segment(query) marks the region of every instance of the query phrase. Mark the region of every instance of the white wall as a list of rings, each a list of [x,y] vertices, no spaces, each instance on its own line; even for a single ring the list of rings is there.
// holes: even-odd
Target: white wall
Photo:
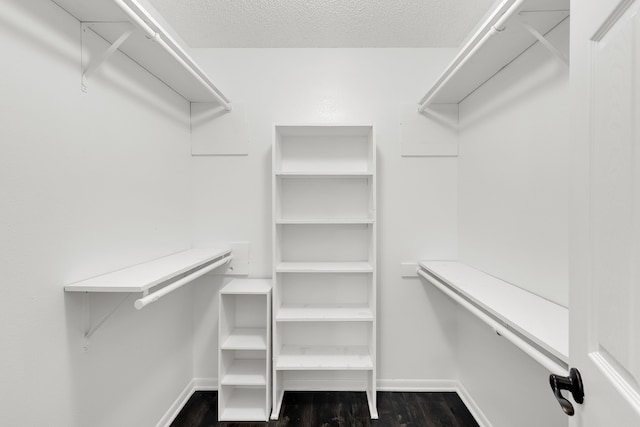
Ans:
[[[563,305],[568,304],[568,147],[570,135],[568,69],[537,43],[529,50],[460,104],[459,165],[459,242],[460,260],[481,270]],[[460,380],[494,427],[512,427],[567,426],[567,420],[553,396],[548,383],[548,372],[527,356],[469,314],[461,310],[459,321],[459,355]],[[568,50],[568,20],[549,36],[556,45]]]
[[[568,305],[568,143],[570,138],[569,69],[538,43],[460,104],[459,163],[459,247],[461,261],[562,305]],[[551,42],[568,52],[568,19],[550,35]]]
[[[192,54],[237,106],[244,105],[249,136],[248,156],[228,157],[193,157],[193,186],[196,194],[193,211],[196,244],[205,244],[220,239],[251,241],[250,274],[255,277],[271,277],[271,148],[274,123],[373,123],[376,129],[378,150],[378,298],[378,377],[382,385],[427,383],[423,380],[455,379],[455,311],[451,302],[418,279],[400,279],[400,262],[422,259],[454,259],[457,255],[456,205],[457,167],[455,158],[401,158],[400,153],[399,126],[401,105],[415,103],[456,52],[451,49],[196,49]],[[216,377],[216,292],[221,283],[209,277],[209,282],[196,285],[195,377],[210,378]]]
[[[505,339],[499,336],[490,328],[466,310],[461,309],[459,319],[458,351],[459,376],[460,382],[492,427],[568,427],[568,417],[563,413],[552,392],[548,380],[549,372],[530,357]]]
[[[0,139],[3,148],[0,157],[0,379],[0,425],[75,427],[154,426],[192,377],[192,343],[191,292],[186,288],[139,312],[134,310],[131,296],[94,335],[86,352],[83,348],[82,295],[63,293],[63,285],[187,248],[191,239],[189,193],[189,103],[119,53],[90,80],[87,94],[80,91],[80,23],[48,0],[2,2],[0,6],[0,49],[4,53],[0,73]],[[122,295],[90,295],[93,323],[118,303]]]

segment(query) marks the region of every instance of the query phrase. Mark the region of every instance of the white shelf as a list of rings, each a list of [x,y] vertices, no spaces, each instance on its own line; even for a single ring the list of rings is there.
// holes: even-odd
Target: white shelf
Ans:
[[[317,170],[315,171],[288,171],[276,173],[276,176],[282,178],[369,178],[373,176],[372,172],[364,171],[342,171],[338,170],[334,171],[327,171]]]
[[[282,218],[280,219],[276,219],[276,224],[279,225],[357,225],[361,224],[365,225],[374,223],[374,220],[371,218],[321,218],[299,219],[286,219]]]
[[[549,354],[566,363],[568,362],[569,346],[569,326],[568,309],[508,283],[458,262],[446,261],[423,261],[419,263],[421,268],[435,277],[458,294],[511,329]]]
[[[228,294],[239,295],[263,295],[268,294],[271,290],[272,285],[270,279],[235,279],[220,290],[220,293],[224,295]]]
[[[509,10],[519,0],[504,0],[474,34],[422,99],[419,104],[457,104],[530,47],[537,42],[537,38],[516,21],[522,19],[539,32],[544,35],[569,16],[569,0],[526,0],[519,9],[520,17],[517,12],[507,21],[504,30],[496,33],[493,27],[498,24],[505,11]],[[489,38],[482,42],[486,35]]]
[[[226,350],[267,350],[267,332],[266,328],[235,328],[224,341],[221,346],[221,349]]]
[[[282,262],[276,265],[276,272],[279,273],[368,273],[373,272],[373,266],[368,262]]]
[[[186,52],[154,18],[134,0],[126,0],[122,2],[135,18],[118,6],[114,0],[52,0],[80,21],[85,23],[95,32],[110,43],[114,43],[126,27],[122,24],[131,22],[137,25],[144,25],[147,30],[134,32],[118,49],[189,101],[194,102],[217,102],[222,104],[221,100],[228,104],[228,99],[220,92],[206,75]],[[152,40],[148,36],[147,31],[157,34]]]
[[[226,247],[203,249],[193,249],[173,254],[168,256],[82,281],[67,285],[63,288],[68,292],[143,292],[159,284],[167,281],[231,253],[231,249]]]
[[[281,350],[276,365],[277,370],[373,370],[373,362],[367,346],[338,347],[322,346],[308,346],[304,347],[296,346],[288,346],[284,345]]]
[[[338,322],[351,321],[373,321],[374,316],[372,310],[368,307],[360,305],[348,305],[334,306],[325,305],[321,306],[301,305],[282,306],[277,312],[276,317],[276,321],[281,322],[305,322],[328,321]]]
[[[226,406],[220,409],[219,420],[222,421],[266,421],[268,418],[267,411],[265,407],[265,392],[264,388],[243,388],[232,390],[228,396]]]
[[[262,359],[236,359],[230,368],[223,376],[221,380],[221,385],[254,386],[267,386],[266,369],[266,360]]]

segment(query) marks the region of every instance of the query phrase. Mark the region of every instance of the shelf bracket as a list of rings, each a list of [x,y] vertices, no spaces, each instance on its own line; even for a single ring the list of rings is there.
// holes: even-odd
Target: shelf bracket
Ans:
[[[89,59],[85,67],[84,51],[85,41],[85,35],[88,30],[91,30],[91,23],[87,22],[83,22],[81,32],[82,30],[82,77],[81,88],[83,92],[87,92],[87,80],[91,74],[93,74],[99,67],[105,63],[105,62],[137,29],[129,23],[122,23],[118,22],[119,25],[126,24],[120,36],[99,56],[93,60]]]
[[[87,351],[89,347],[90,339],[93,334],[118,310],[129,297],[132,294],[127,294],[106,314],[94,325],[92,325],[91,318],[91,309],[90,296],[89,292],[84,292],[83,295],[82,307],[83,319],[83,332],[84,330],[83,339],[83,348]]]
[[[565,54],[561,52],[554,46],[550,43],[548,39],[528,23],[524,19],[521,14],[517,14],[516,17],[518,23],[532,35],[548,50],[558,59],[565,65],[569,67],[569,59]]]

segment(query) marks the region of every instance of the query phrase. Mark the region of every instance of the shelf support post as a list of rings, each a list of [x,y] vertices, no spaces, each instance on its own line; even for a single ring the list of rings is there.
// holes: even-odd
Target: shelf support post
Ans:
[[[86,83],[88,78],[92,74],[118,49],[131,35],[135,31],[135,27],[133,25],[129,24],[111,46],[110,46],[97,58],[89,62],[85,68],[83,60],[82,79],[81,88],[83,92],[87,91]],[[82,45],[85,46],[84,40],[86,31],[91,29],[89,23],[82,23]],[[84,49],[82,49],[83,53]]]
[[[88,292],[83,292],[83,306],[82,310],[83,314],[84,331],[83,340],[83,346],[86,352],[88,349],[91,336],[120,308],[125,301],[129,298],[130,294],[126,294],[124,298],[119,301],[101,320],[97,322],[95,326],[92,326],[91,317],[91,311],[90,296]]]

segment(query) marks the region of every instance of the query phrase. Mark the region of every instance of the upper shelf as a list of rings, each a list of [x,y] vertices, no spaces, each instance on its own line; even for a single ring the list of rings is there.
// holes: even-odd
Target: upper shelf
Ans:
[[[565,363],[568,362],[569,329],[568,309],[461,263],[450,261],[423,261],[419,263],[421,269],[439,280],[458,295],[462,297],[503,324],[537,346],[544,352]]]
[[[52,0],[80,21],[87,24],[92,30],[112,45],[132,23],[139,31],[135,31],[119,46],[119,50],[131,58],[190,102],[217,102],[230,111],[229,101],[211,81],[186,52],[156,20],[135,0]]]
[[[546,34],[569,16],[569,0],[504,0],[478,29],[426,94],[419,102],[421,111],[427,104],[457,104],[530,47],[538,40],[534,34],[517,21],[522,20],[541,35]]]
[[[231,253],[231,249],[227,247],[217,247],[219,248],[193,249],[171,255],[144,263],[68,285],[64,289],[68,292],[142,292],[168,280],[175,278],[185,273]]]

